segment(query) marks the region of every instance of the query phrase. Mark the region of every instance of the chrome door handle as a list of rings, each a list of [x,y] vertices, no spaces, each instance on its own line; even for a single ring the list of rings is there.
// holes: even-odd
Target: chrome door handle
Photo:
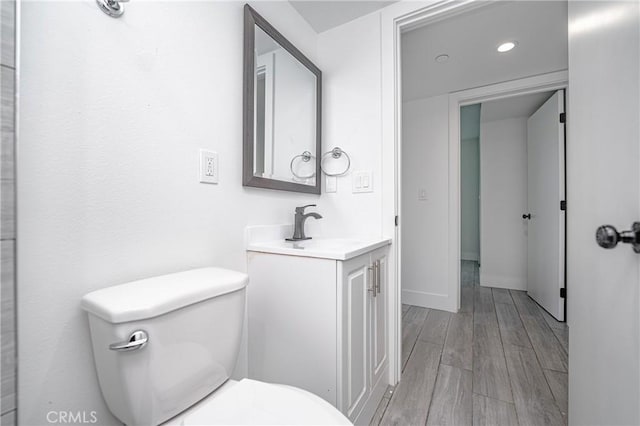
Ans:
[[[632,244],[634,252],[640,253],[640,222],[634,222],[631,230],[627,231],[618,232],[614,226],[610,225],[604,225],[597,228],[596,233],[596,240],[599,246],[606,249],[610,249],[616,247],[619,242]]]
[[[378,291],[378,264],[376,260],[373,264],[373,281],[374,293],[374,297],[377,297]]]
[[[109,347],[110,350],[119,351],[130,351],[140,349],[145,346],[148,342],[149,338],[147,333],[143,330],[137,330],[132,333],[127,341],[116,343],[110,344]]]
[[[377,260],[376,263],[376,272],[377,270],[376,277],[376,290],[377,294],[380,294],[381,292],[381,284],[380,286],[381,278],[381,265],[380,260]]]
[[[373,297],[376,297],[376,286],[375,281],[376,277],[375,268],[375,262],[373,265],[367,268],[369,272],[369,280],[371,284],[371,287],[366,290],[370,292],[371,292]]]

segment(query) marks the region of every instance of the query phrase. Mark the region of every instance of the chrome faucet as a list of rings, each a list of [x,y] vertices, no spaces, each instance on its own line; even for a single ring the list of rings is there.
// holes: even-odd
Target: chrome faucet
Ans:
[[[292,238],[287,238],[286,241],[298,241],[311,239],[311,237],[305,237],[304,226],[305,222],[308,217],[313,217],[316,219],[321,219],[322,217],[320,214],[313,212],[305,214],[304,213],[305,208],[310,207],[315,207],[315,204],[311,204],[295,208],[295,217],[294,234]]]

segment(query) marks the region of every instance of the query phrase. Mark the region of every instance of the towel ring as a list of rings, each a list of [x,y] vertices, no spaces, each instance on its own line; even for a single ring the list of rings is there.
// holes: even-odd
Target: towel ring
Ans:
[[[324,153],[321,159],[320,165],[321,169],[325,174],[327,176],[341,176],[345,174],[349,171],[351,163],[350,157],[347,152],[338,147],[334,147],[331,151]],[[333,159],[337,159],[341,158],[343,153],[347,160],[347,165],[344,171],[336,173],[329,173],[324,169],[323,164],[325,159],[330,155]]]
[[[294,170],[293,166],[296,159],[301,158],[303,162],[309,162],[312,158],[315,159],[316,157],[312,155],[309,151],[305,151],[301,154],[297,155],[293,157],[290,163],[290,168],[291,172],[296,178],[301,179],[309,179],[314,177],[315,175],[315,170],[312,174],[305,176],[298,175]]]

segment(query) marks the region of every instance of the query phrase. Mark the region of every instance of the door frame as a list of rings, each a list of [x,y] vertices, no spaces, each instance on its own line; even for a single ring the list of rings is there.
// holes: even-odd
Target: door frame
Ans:
[[[389,381],[394,385],[400,381],[402,370],[401,360],[402,342],[401,275],[401,219],[401,190],[402,102],[401,61],[401,33],[475,9],[495,3],[499,0],[490,0],[481,2],[474,0],[442,0],[429,3],[399,2],[382,9],[381,14],[381,56],[382,134],[383,138],[382,151],[382,173],[388,177],[383,180],[383,223],[382,230],[385,235],[393,235],[393,246],[390,251],[389,266],[391,279],[388,305],[389,315],[390,356]],[[384,144],[384,140],[391,141]]]
[[[402,242],[401,237],[402,216],[401,211],[402,94],[401,69],[401,33],[455,16],[482,7],[488,7],[499,0],[491,0],[480,2],[473,0],[438,0],[431,2],[420,3],[408,2],[398,2],[381,10],[381,88],[382,104],[381,108],[382,146],[382,171],[383,175],[382,190],[383,219],[382,232],[386,235],[393,235],[393,246],[390,251],[389,267],[390,271],[390,289],[388,305],[389,320],[389,347],[390,357],[389,380],[392,385],[398,383],[401,377],[402,325],[401,292],[401,252]],[[450,310],[458,311],[460,302],[459,287],[460,283],[459,250],[460,245],[459,178],[459,139],[452,146],[450,133],[449,148],[449,176],[454,178],[456,185],[449,185],[449,208],[453,207],[457,217],[448,223],[449,247],[449,280],[448,287],[454,291]],[[473,97],[491,96],[487,93],[472,93],[456,92],[458,102],[456,114],[459,122],[459,102],[472,102]],[[565,70],[561,80],[548,86],[546,90],[566,88],[568,78]],[[508,98],[509,93],[520,89],[524,95],[525,88],[512,87],[511,89],[503,88],[501,95]],[[493,96],[501,96],[499,91]]]
[[[449,213],[455,215],[455,220],[449,221],[449,247],[450,251],[449,280],[449,298],[453,295],[455,306],[454,312],[460,309],[461,264],[461,254],[460,249],[461,239],[461,219],[460,198],[461,194],[460,135],[460,108],[464,106],[542,92],[561,90],[567,90],[568,84],[568,71],[559,71],[501,83],[455,92],[449,95]],[[566,177],[566,150],[565,148],[565,163],[564,172]],[[565,200],[566,198],[566,178],[565,176]],[[565,258],[566,262],[566,241],[565,243]]]

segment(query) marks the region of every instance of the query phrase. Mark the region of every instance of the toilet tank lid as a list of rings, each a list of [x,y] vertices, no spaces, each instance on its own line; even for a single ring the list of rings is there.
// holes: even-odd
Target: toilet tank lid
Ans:
[[[81,305],[84,310],[111,323],[118,323],[142,320],[158,316],[192,304],[229,293],[242,289],[248,284],[248,278],[246,274],[221,268],[207,267],[130,282],[106,288],[89,293],[82,298]]]

